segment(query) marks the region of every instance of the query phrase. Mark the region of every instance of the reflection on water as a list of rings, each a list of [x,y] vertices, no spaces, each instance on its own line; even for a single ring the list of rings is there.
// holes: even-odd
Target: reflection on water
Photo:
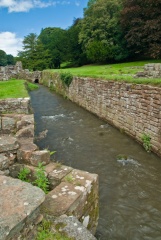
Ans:
[[[56,150],[57,152],[54,156],[55,160],[70,166],[98,174],[100,187],[100,216],[98,229],[96,237],[102,240],[161,240],[161,159],[151,153],[149,154],[144,151],[143,147],[137,144],[134,140],[123,134],[105,122],[69,101],[64,99],[60,96],[50,92],[46,88],[41,86],[39,90],[31,92],[32,105],[35,113],[36,131],[36,136],[40,136],[45,131],[45,135],[41,138],[37,137],[37,143],[40,148],[49,148],[51,151]],[[119,155],[127,157],[118,159]]]

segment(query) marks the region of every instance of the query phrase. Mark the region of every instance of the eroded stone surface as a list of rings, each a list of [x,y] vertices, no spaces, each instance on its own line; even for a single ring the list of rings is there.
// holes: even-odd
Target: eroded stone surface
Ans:
[[[19,138],[33,138],[34,136],[34,125],[30,125],[21,129],[16,133],[16,137]]]
[[[17,150],[19,146],[19,145],[16,138],[12,137],[13,136],[3,135],[5,136],[0,136],[0,153],[3,152],[11,151],[13,150]]]
[[[49,180],[50,184],[50,189],[54,189],[59,183],[60,185],[61,180],[68,174],[73,170],[71,169],[73,168],[69,167],[63,165],[59,167],[58,167],[50,172],[48,175]],[[70,179],[70,176],[69,177]]]
[[[16,120],[14,118],[8,117],[2,117],[2,128],[3,132],[5,132],[9,133],[14,131],[16,126]]]
[[[67,214],[72,213],[72,212],[77,206],[79,202],[79,199],[81,195],[81,192],[76,190],[75,190],[73,185],[69,183],[62,182],[53,190],[48,194],[47,193],[45,201],[42,206],[42,211],[51,216],[59,216],[66,213]]]
[[[19,130],[27,126],[32,124],[33,126],[34,122],[34,116],[32,115],[24,115],[21,119],[21,120],[17,122],[17,129]]]
[[[1,171],[8,169],[9,167],[9,160],[4,154],[0,154],[0,170],[3,170]]]
[[[40,189],[31,185],[31,184],[23,182],[17,179],[13,179],[5,176],[0,175],[0,191],[1,189],[0,200],[0,240],[10,239],[14,239],[14,236],[18,234],[24,228],[26,224],[32,223],[38,217],[39,213],[39,208],[45,198],[45,196],[44,192]]]
[[[40,151],[35,151],[31,153],[31,157],[29,159],[29,163],[34,166],[38,166],[39,163],[43,163],[41,164],[46,165],[50,162],[50,154],[48,150],[42,150]]]
[[[66,235],[74,240],[96,240],[96,239],[87,229],[87,228],[82,225],[83,224],[79,222],[76,217],[72,216],[62,215],[55,220],[54,225],[55,223],[55,228],[59,230],[59,232],[62,232],[66,234]]]
[[[19,163],[28,163],[31,161],[29,160],[31,157],[32,152],[36,151],[38,147],[31,141],[34,139],[28,139],[26,140],[20,141],[20,143],[21,147],[18,149],[17,154],[17,159]]]

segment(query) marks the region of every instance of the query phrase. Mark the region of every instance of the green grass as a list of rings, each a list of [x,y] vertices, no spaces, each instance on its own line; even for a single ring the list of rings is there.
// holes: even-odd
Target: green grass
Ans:
[[[38,85],[30,82],[26,82],[27,88],[30,92],[31,91],[38,89],[40,87]]]
[[[26,88],[25,85],[25,80],[18,80],[12,79],[8,81],[0,81],[0,99],[15,98],[21,98],[28,97],[28,93]]]
[[[134,75],[138,72],[143,71],[144,67],[145,64],[150,63],[161,63],[161,60],[146,60],[148,61],[144,61],[132,62],[115,64],[101,65],[88,65],[80,67],[75,68],[55,69],[50,70],[50,71],[63,73],[64,72],[69,72],[74,76],[86,77],[90,77],[107,80],[125,81],[126,82],[142,84],[148,84],[161,85],[161,78],[151,79],[153,78],[134,78]]]

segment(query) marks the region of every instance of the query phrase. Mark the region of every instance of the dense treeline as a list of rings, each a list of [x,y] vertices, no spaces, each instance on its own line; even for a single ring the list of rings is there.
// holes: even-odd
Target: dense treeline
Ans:
[[[60,68],[60,64],[67,62],[74,66],[78,66],[89,63],[108,63],[122,61],[126,61],[134,59],[147,58],[161,58],[161,0],[89,0],[87,6],[84,10],[84,17],[81,19],[75,19],[72,25],[66,30],[59,28],[51,27],[43,29],[38,37],[36,34],[32,33],[25,37],[23,41],[23,51],[18,54],[18,59],[22,60],[24,68],[27,68],[35,70],[40,70],[48,68]]]
[[[6,52],[2,50],[0,50],[0,66],[12,65],[16,64],[15,63],[14,57],[10,54],[6,54]]]

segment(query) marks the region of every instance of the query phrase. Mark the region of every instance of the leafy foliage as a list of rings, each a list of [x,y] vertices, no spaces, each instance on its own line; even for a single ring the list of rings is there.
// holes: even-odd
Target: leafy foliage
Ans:
[[[146,151],[149,152],[150,152],[151,148],[151,141],[150,143],[151,139],[151,138],[149,134],[143,133],[141,138],[143,142],[143,145]]]
[[[48,27],[42,30],[38,37],[35,33],[31,33],[24,38],[23,45],[23,51],[19,52],[17,59],[23,61],[23,67],[31,70],[58,69],[62,66],[62,63],[67,62],[71,64],[67,66],[80,66],[91,63],[110,63],[131,60],[152,58],[157,59],[161,58],[161,13],[160,15],[161,4],[160,0],[95,0],[89,0],[85,9],[83,18],[74,19],[72,26],[65,30],[57,27]],[[0,50],[0,66],[3,66],[10,62],[11,63],[13,59],[8,56],[6,60],[6,56],[2,50]]]
[[[6,53],[2,50],[0,50],[0,66],[6,66],[7,64],[7,57]]]
[[[64,84],[68,87],[69,87],[73,79],[73,75],[69,72],[63,72],[61,73],[60,74],[60,78]]]
[[[121,60],[127,55],[124,53],[124,46],[122,42],[122,38],[121,29],[119,23],[119,19],[120,11],[122,7],[120,0],[98,0],[94,1],[89,1],[88,8],[86,8],[84,14],[84,18],[82,21],[82,25],[80,33],[79,38],[80,43],[82,43],[84,51],[86,52],[88,59],[94,62],[108,62],[117,58],[118,48],[120,52],[122,51],[122,58],[120,54],[120,58]]]
[[[39,163],[37,168],[36,171],[35,175],[36,179],[33,184],[37,186],[42,189],[45,193],[48,193],[49,189],[49,183],[48,179],[45,174],[45,170],[43,165],[41,164],[43,163]]]
[[[145,1],[139,0],[125,0],[124,2],[124,6],[121,17],[121,20],[125,38],[127,41],[130,52],[136,55],[140,56],[142,55],[154,58],[160,58],[161,56],[161,37],[160,39],[161,33],[161,1],[159,0],[143,0]]]
[[[28,176],[29,178],[30,170],[30,169],[25,167],[21,169],[18,175],[18,179],[19,179],[26,182],[30,182]]]
[[[57,232],[54,232],[54,234],[51,230],[52,226],[52,223],[49,221],[43,220],[39,228],[38,227],[38,232],[36,238],[36,240],[72,240],[72,239],[65,236],[64,235]]]

